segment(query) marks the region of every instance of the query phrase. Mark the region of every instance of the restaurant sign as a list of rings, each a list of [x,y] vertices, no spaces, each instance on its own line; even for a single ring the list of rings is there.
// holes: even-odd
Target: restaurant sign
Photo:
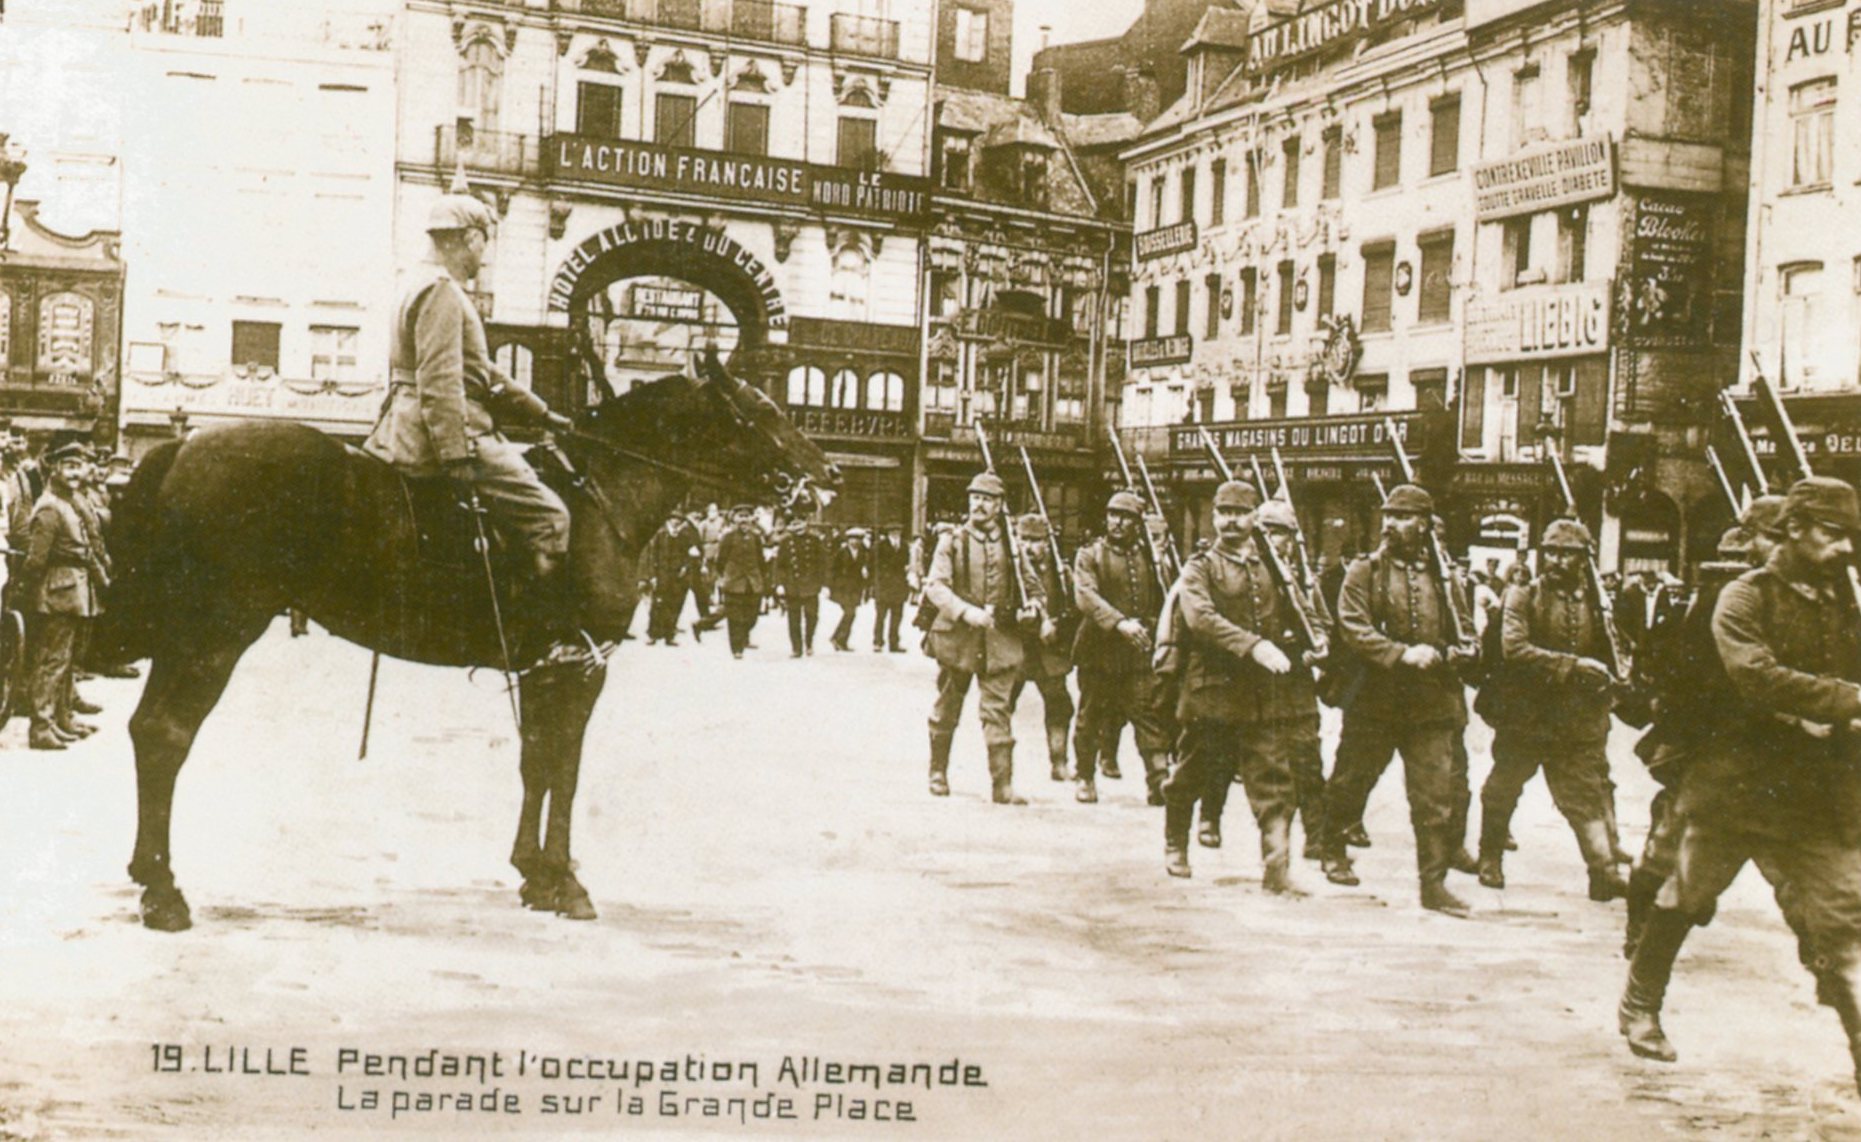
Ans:
[[[665,190],[718,198],[754,201],[801,207],[829,214],[872,218],[919,225],[929,219],[930,183],[926,178],[892,173],[826,166],[764,156],[671,147],[659,144],[558,134],[547,137],[543,153],[549,178],[593,182],[619,187]]]
[[[1527,151],[1514,157],[1483,164],[1473,169],[1477,221],[1485,222],[1548,210],[1612,196],[1616,191],[1614,142],[1609,136],[1600,136],[1557,143]]]

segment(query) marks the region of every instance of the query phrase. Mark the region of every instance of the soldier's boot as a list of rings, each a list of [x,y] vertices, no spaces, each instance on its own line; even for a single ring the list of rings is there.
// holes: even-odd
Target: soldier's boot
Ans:
[[[1490,889],[1503,890],[1506,886],[1503,863],[1509,829],[1511,813],[1490,809],[1483,809],[1478,870],[1478,878],[1481,885]]]
[[[1109,780],[1122,780],[1122,774],[1118,764],[1119,740],[1122,735],[1120,728],[1115,725],[1101,728],[1101,735],[1097,750],[1100,775]]]
[[[1606,821],[1601,817],[1584,822],[1577,830],[1577,841],[1589,871],[1588,896],[1594,902],[1607,902],[1628,896],[1629,886],[1616,860]]]
[[[1172,877],[1187,878],[1192,875],[1188,857],[1189,834],[1194,811],[1194,803],[1180,803],[1170,802],[1165,805],[1165,871]]]
[[[1322,845],[1322,869],[1328,882],[1335,885],[1350,887],[1358,886],[1361,882],[1354,869],[1343,833],[1328,838]]]
[[[1212,781],[1200,801],[1200,823],[1197,833],[1197,842],[1204,847],[1218,849],[1222,844],[1221,824],[1230,784],[1225,776]]]
[[[1051,779],[1056,782],[1064,782],[1070,780],[1068,746],[1068,726],[1047,726],[1047,742],[1050,759]]]
[[[1142,754],[1147,788],[1147,804],[1154,807],[1161,806],[1165,803],[1162,785],[1169,772],[1169,758],[1160,751]],[[1106,776],[1112,776],[1108,768]]]
[[[929,790],[932,795],[941,797],[950,795],[947,776],[953,741],[953,734],[932,731],[930,738]]]
[[[1838,1014],[1849,1042],[1851,1058],[1855,1071],[1857,1090],[1861,1092],[1861,965],[1850,959],[1846,962],[1830,966],[1817,973],[1818,982],[1817,993],[1819,1001],[1834,1008]]]
[[[1623,950],[1624,958],[1632,961],[1646,924],[1655,907],[1655,901],[1663,882],[1661,875],[1638,865],[1630,872],[1626,899],[1627,919]]]
[[[1656,908],[1651,912],[1642,931],[1618,1008],[1619,1028],[1632,1052],[1638,1056],[1665,1062],[1676,1061],[1677,1053],[1661,1027],[1660,1013],[1675,960],[1692,924],[1690,918],[1678,911]]]
[[[1465,791],[1457,796],[1447,833],[1449,850],[1448,865],[1451,871],[1472,875],[1479,871],[1478,863],[1466,847],[1466,841],[1471,795]]]
[[[35,723],[30,729],[29,748],[36,750],[66,750],[68,740],[57,733],[50,723]]]
[[[1302,898],[1309,895],[1293,881],[1291,873],[1291,812],[1273,812],[1260,822],[1262,859],[1264,868],[1262,886],[1267,892],[1290,898]]]
[[[1605,779],[1604,786],[1603,816],[1613,863],[1632,865],[1635,857],[1622,847],[1618,828],[1614,784]]]
[[[1297,811],[1304,837],[1302,855],[1305,860],[1319,861],[1323,859],[1325,830],[1324,791],[1322,781],[1318,784],[1305,790],[1300,797]]]
[[[1341,831],[1344,842],[1348,847],[1365,848],[1372,848],[1372,841],[1363,824],[1360,820]]]
[[[1445,887],[1452,839],[1446,828],[1425,828],[1417,831],[1417,857],[1420,880],[1420,903],[1424,909],[1463,919],[1470,918],[1472,911],[1471,907]]]
[[[1027,801],[1015,792],[1012,785],[1014,744],[1009,742],[988,745],[988,760],[992,786],[992,801],[997,804],[1025,806]]]

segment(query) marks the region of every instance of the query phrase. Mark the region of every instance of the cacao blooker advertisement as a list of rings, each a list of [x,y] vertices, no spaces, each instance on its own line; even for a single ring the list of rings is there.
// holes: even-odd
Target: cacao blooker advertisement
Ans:
[[[1710,317],[1712,298],[1712,247],[1716,205],[1708,195],[1648,194],[1641,198],[1635,210],[1630,241],[1629,271],[1623,279],[1622,309],[1625,340],[1643,347],[1703,349],[1710,344]]]

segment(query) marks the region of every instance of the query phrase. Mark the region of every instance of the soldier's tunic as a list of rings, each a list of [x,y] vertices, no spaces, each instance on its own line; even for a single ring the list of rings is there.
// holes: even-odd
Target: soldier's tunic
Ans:
[[[1495,732],[1492,750],[1494,766],[1482,790],[1482,854],[1503,852],[1507,828],[1525,784],[1542,768],[1554,802],[1577,834],[1586,859],[1594,868],[1612,863],[1607,847],[1594,852],[1584,829],[1604,821],[1608,762],[1605,749],[1611,722],[1612,695],[1607,681],[1595,685],[1575,673],[1580,658],[1606,662],[1610,650],[1600,615],[1581,580],[1564,587],[1542,575],[1527,585],[1509,587],[1503,602],[1502,628],[1504,697],[1492,703],[1486,715]]]
[[[792,655],[811,653],[819,618],[820,596],[827,577],[828,554],[825,542],[817,533],[803,529],[787,531],[780,539],[775,562],[775,581],[782,591]]]
[[[1298,802],[1295,769],[1317,753],[1319,714],[1312,670],[1301,662],[1295,607],[1311,608],[1311,601],[1284,593],[1251,542],[1240,553],[1230,553],[1216,547],[1193,556],[1186,563],[1178,588],[1178,603],[1187,640],[1182,689],[1176,712],[1182,726],[1178,756],[1162,789],[1170,805],[1183,806],[1203,797],[1222,800],[1238,771],[1265,840],[1268,822],[1279,819],[1289,823]],[[1294,662],[1290,672],[1274,675],[1250,657],[1261,640],[1270,640]],[[1204,820],[1219,820],[1219,810],[1204,804]]]
[[[762,599],[768,585],[763,549],[763,535],[753,526],[734,527],[720,540],[718,560],[719,589],[723,599],[723,609],[728,625],[728,640],[733,653],[739,655],[747,648],[750,635],[759,616]]]
[[[1027,584],[1033,600],[1054,623],[1055,630],[1053,640],[1042,639],[1038,620],[1024,630],[1024,664],[1014,690],[1016,705],[1026,682],[1032,682],[1041,696],[1050,760],[1057,769],[1064,770],[1067,760],[1067,736],[1071,732],[1075,705],[1066,680],[1072,670],[1071,647],[1065,638],[1069,617],[1073,612],[1072,600],[1066,596],[1054,565],[1042,549],[1024,541],[1022,581]]]
[[[1118,624],[1129,617],[1154,632],[1163,601],[1150,553],[1140,536],[1124,547],[1103,536],[1079,549],[1074,566],[1074,594],[1081,618],[1072,656],[1079,669],[1080,705],[1074,740],[1080,779],[1090,780],[1108,742],[1113,749],[1122,725],[1130,723],[1141,755],[1160,764],[1173,746],[1173,711],[1165,707],[1165,692],[1146,651],[1117,631]]]
[[[1788,549],[1779,548],[1766,566],[1746,573],[1723,590],[1711,623],[1719,655],[1742,707],[1735,731],[1702,743],[1682,786],[1678,808],[1685,822],[1675,874],[1661,892],[1660,906],[1701,918],[1749,860],[1772,885],[1784,917],[1798,937],[1801,961],[1815,973],[1852,968],[1861,957],[1861,775],[1854,736],[1845,726],[1861,714],[1861,632],[1853,606],[1831,583],[1813,582],[1789,565]],[[1803,721],[1839,728],[1824,738],[1805,731]]]
[[[927,641],[927,650],[938,662],[937,696],[929,721],[931,736],[947,740],[954,735],[965,697],[973,681],[979,690],[979,711],[985,742],[991,747],[1012,747],[1013,688],[1025,658],[1022,636],[1015,623],[1016,591],[1007,541],[998,523],[981,528],[967,521],[940,539],[934,552],[925,589],[926,602],[938,610]],[[994,607],[996,625],[981,629],[962,622],[960,617],[968,607],[985,608]]]
[[[32,719],[34,731],[69,723],[72,679],[78,635],[83,624],[98,613],[98,598],[108,579],[77,506],[50,487],[36,504],[28,524],[27,549],[21,575],[27,607],[38,616],[31,648],[31,687]]]
[[[1363,666],[1362,682],[1346,706],[1334,770],[1326,791],[1327,850],[1340,858],[1344,852],[1343,831],[1361,818],[1368,795],[1396,752],[1402,755],[1407,793],[1424,879],[1447,866],[1447,834],[1453,821],[1456,793],[1454,741],[1468,722],[1463,684],[1446,662],[1426,672],[1402,664],[1401,656],[1410,645],[1432,645],[1445,656],[1449,648],[1449,623],[1440,588],[1422,555],[1406,561],[1384,547],[1350,565],[1340,592],[1338,630],[1341,643]]]

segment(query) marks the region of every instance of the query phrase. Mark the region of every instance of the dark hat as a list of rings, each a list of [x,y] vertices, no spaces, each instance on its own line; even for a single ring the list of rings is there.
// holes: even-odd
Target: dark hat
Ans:
[[[1142,516],[1145,510],[1143,502],[1134,492],[1127,490],[1121,490],[1114,493],[1109,500],[1106,507],[1107,513],[1120,512],[1135,516]]]
[[[1005,497],[1005,486],[1001,478],[991,471],[983,471],[970,480],[967,490],[969,494],[986,494],[999,499]]]
[[[1580,521],[1569,519],[1557,519],[1547,526],[1540,546],[1547,549],[1570,549],[1589,550],[1592,546],[1592,538],[1587,528]]]
[[[89,458],[89,449],[82,443],[78,441],[68,441],[48,450],[44,455],[45,462],[49,464],[55,464],[67,459],[83,460]]]
[[[1035,542],[1044,542],[1051,536],[1046,520],[1036,512],[1019,516],[1016,521],[1016,530],[1019,537],[1025,540]]]
[[[1251,485],[1240,481],[1231,480],[1223,483],[1217,488],[1214,499],[1214,507],[1219,508],[1239,508],[1246,511],[1253,511],[1261,506],[1261,498],[1257,489]]]
[[[1298,528],[1296,513],[1292,505],[1283,500],[1272,498],[1262,503],[1258,511],[1256,522],[1263,527],[1277,528],[1290,531]]]
[[[1758,497],[1751,502],[1739,516],[1738,524],[1749,532],[1774,533],[1780,529],[1786,502],[1784,497],[1772,494]]]
[[[1844,481],[1827,477],[1811,476],[1797,482],[1788,490],[1783,517],[1805,519],[1836,528],[1851,534],[1861,532],[1861,507],[1854,487]]]
[[[1434,516],[1435,506],[1431,494],[1421,487],[1410,484],[1401,484],[1392,489],[1381,509],[1386,513],[1409,514],[1430,517]]]
[[[756,510],[754,504],[744,503],[740,503],[732,507],[731,514],[754,514]]]

